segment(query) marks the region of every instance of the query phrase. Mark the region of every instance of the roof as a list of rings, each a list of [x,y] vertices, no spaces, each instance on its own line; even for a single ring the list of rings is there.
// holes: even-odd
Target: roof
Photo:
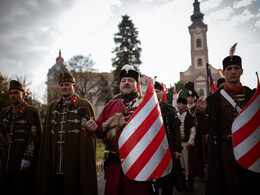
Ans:
[[[193,15],[191,15],[191,21],[193,22],[191,26],[190,27],[194,25],[195,24],[200,24],[204,26],[205,25],[203,21],[202,22],[204,14],[202,12],[201,14],[200,7],[200,2],[199,4],[198,0],[195,0],[194,4],[193,2],[194,10]]]
[[[59,66],[61,70],[68,71],[65,65],[61,63],[57,63],[53,65],[49,70],[47,76],[48,76],[53,72],[54,72]]]

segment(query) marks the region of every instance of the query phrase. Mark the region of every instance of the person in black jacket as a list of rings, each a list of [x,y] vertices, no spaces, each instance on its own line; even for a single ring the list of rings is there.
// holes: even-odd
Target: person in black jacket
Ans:
[[[223,72],[226,80],[224,85],[224,89],[220,89],[212,95],[207,98],[205,102],[201,96],[196,103],[196,110],[195,112],[196,122],[198,129],[205,133],[209,133],[208,150],[208,166],[207,173],[206,194],[223,194],[221,195],[230,194],[234,194],[238,195],[247,194],[260,194],[260,190],[259,186],[260,182],[260,174],[249,171],[244,168],[237,163],[234,157],[232,142],[232,136],[231,127],[234,120],[239,113],[221,93],[221,90],[225,90],[229,95],[237,104],[240,108],[244,107],[253,95],[254,91],[245,86],[241,85],[240,78],[243,73],[241,57],[236,55],[227,56],[223,61]]]
[[[174,186],[179,190],[185,189],[186,188],[184,175],[182,175],[181,170],[179,158],[180,158],[182,148],[181,144],[180,129],[180,121],[176,113],[176,112],[175,108],[163,101],[162,100],[162,95],[163,95],[161,83],[155,82],[154,86],[159,103],[163,119],[165,129],[173,161],[173,168],[171,172],[167,175],[164,177],[157,180],[155,186],[157,190],[162,188],[162,194],[165,195],[172,195]],[[183,176],[183,182],[181,182]],[[158,190],[156,193],[158,194]]]

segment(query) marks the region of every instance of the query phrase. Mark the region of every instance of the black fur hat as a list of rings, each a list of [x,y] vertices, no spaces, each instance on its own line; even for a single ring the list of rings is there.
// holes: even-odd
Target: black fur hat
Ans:
[[[225,78],[219,78],[217,81],[217,86],[218,88],[220,84],[225,83]]]
[[[187,105],[187,99],[185,98],[180,97],[177,99],[177,103],[182,103],[186,105]]]
[[[224,59],[222,63],[223,63],[223,69],[224,71],[226,67],[230,65],[239,65],[241,69],[242,67],[242,60],[240,56],[236,55],[234,55],[236,49],[237,43],[235,43],[230,49],[229,54],[230,55],[225,58]]]
[[[138,83],[140,81],[139,77],[139,73],[136,71],[132,65],[127,65],[129,64],[125,65],[124,65],[121,70],[120,75],[121,80],[123,77],[130,77],[134,78]]]
[[[159,82],[155,81],[154,87],[156,88],[154,89],[157,89],[161,91],[162,91],[162,86]]]
[[[224,71],[226,67],[230,65],[239,65],[242,69],[242,60],[240,56],[234,55],[232,56],[226,56],[228,57],[224,58],[223,63],[223,69]]]

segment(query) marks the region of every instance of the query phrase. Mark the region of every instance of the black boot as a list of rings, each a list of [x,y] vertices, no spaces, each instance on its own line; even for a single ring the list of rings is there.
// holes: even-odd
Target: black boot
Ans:
[[[187,184],[187,191],[192,192],[194,191],[193,186],[193,178],[189,176],[188,175]]]

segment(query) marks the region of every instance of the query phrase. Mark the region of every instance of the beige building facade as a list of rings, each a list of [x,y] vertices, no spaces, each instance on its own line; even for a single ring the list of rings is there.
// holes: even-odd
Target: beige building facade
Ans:
[[[91,102],[94,108],[97,117],[100,114],[104,107],[114,96],[113,92],[114,82],[114,74],[111,72],[99,72],[92,70],[91,72],[79,73],[72,73],[75,78],[76,82],[76,90],[82,88],[82,84],[87,86],[84,87],[86,91],[85,95],[81,95],[78,91],[79,96],[86,98]],[[64,59],[61,55],[61,50],[59,50],[59,55],[56,59],[56,63],[49,69],[47,76],[47,101],[48,105],[51,101],[58,99],[60,96],[58,81],[58,76],[60,72],[68,72],[68,71],[64,63]],[[141,89],[143,95],[146,90],[148,84],[149,78],[145,74],[140,77]],[[85,80],[89,80],[86,82]]]

